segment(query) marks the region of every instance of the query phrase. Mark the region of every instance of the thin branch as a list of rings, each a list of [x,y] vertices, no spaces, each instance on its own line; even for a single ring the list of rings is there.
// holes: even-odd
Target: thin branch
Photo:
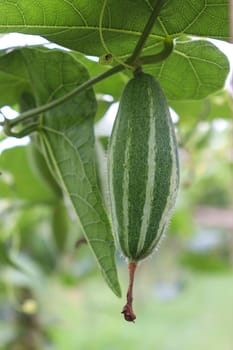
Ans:
[[[17,125],[17,124],[34,116],[47,111],[65,102],[74,96],[95,84],[112,75],[125,69],[124,66],[118,65],[107,71],[95,77],[90,79],[71,91],[59,98],[48,103],[30,110],[20,114],[19,116],[14,119],[10,120],[9,121],[9,127],[13,127]]]
[[[132,55],[130,57],[127,62],[128,64],[132,64],[137,61],[141,53],[147,39],[153,27],[155,21],[159,14],[164,3],[164,0],[157,0],[157,1],[149,19],[140,37],[134,50]]]

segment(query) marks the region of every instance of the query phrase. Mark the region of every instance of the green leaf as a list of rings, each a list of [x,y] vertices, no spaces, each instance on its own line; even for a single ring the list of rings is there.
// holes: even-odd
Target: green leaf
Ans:
[[[209,96],[202,100],[197,100],[175,101],[169,101],[170,106],[174,109],[179,116],[182,125],[185,124],[191,125],[201,120],[212,120],[217,118],[230,119],[232,118],[232,101],[231,97],[227,91],[221,91]]]
[[[83,232],[87,239],[107,282],[114,292],[119,296],[120,292],[114,258],[114,243],[110,225],[97,184],[95,162],[93,123],[96,110],[96,103],[93,90],[89,89],[60,106],[51,110],[40,118],[40,140],[50,166],[57,177],[79,218]],[[35,48],[21,49],[21,52],[27,65],[31,81],[31,86],[35,88],[34,93],[38,106],[57,98],[76,86],[86,81],[89,77],[85,67],[76,60],[71,54],[61,51]]]
[[[16,50],[12,52],[3,51],[0,57],[0,106],[9,105],[13,106],[17,102],[19,101],[24,91],[30,91],[30,83],[27,69],[24,63],[23,57],[21,55],[20,51]]]
[[[172,100],[201,99],[222,88],[223,88],[229,69],[229,63],[227,57],[213,44],[207,41],[201,40],[197,40],[193,41],[178,42],[172,54],[164,61],[156,65],[145,67],[145,71],[155,75],[160,82],[166,94],[167,98]]]
[[[35,174],[43,183],[49,190],[53,192],[55,196],[59,199],[62,198],[62,192],[60,187],[50,170],[48,166],[45,158],[43,154],[38,147],[35,142],[32,142],[28,145],[27,149],[28,153],[28,157],[31,167]]]
[[[230,25],[229,6],[229,0],[192,0],[192,3],[188,0],[172,0],[167,2],[161,12],[160,21],[161,34],[167,31],[171,35],[175,37],[182,33],[187,35],[217,38],[223,40],[229,40],[230,35],[229,30]]]
[[[151,13],[155,2],[148,0],[143,1],[139,0],[108,0],[103,13],[103,19],[101,26],[105,46],[100,39],[100,19],[103,8],[103,1],[95,0],[90,1],[86,0],[81,1],[75,0],[71,1],[59,0],[33,2],[29,0],[15,0],[10,2],[0,1],[0,13],[4,14],[0,19],[0,33],[17,32],[28,34],[38,34],[51,41],[86,54],[100,56],[107,53],[117,56],[129,55],[133,50]],[[183,34],[199,36],[205,36],[225,40],[229,40],[229,0],[194,0],[190,1],[186,0],[166,0],[163,9],[156,21],[145,47],[156,51],[159,42],[168,36],[177,37]],[[106,52],[106,45],[109,52]]]
[[[35,177],[33,172],[31,168],[27,153],[27,147],[20,146],[5,150],[1,155],[0,160],[0,169],[1,173],[0,180],[0,188],[1,198],[6,198],[26,200],[37,202],[52,202],[56,200],[56,196],[50,191]]]

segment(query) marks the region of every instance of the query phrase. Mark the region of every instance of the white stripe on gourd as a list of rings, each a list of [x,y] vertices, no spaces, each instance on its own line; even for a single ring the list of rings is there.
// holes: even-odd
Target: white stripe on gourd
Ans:
[[[172,170],[170,179],[169,194],[170,194],[167,198],[167,203],[162,216],[158,230],[158,233],[153,242],[151,243],[152,249],[157,246],[162,236],[165,232],[168,226],[172,213],[177,194],[178,186],[178,181],[179,177],[177,165],[177,156],[176,151],[174,154],[173,150],[177,147],[174,133],[172,129],[174,125],[170,125],[170,133],[171,147],[172,151],[171,152],[173,159],[172,166]]]
[[[138,242],[137,253],[142,249],[145,242],[149,221],[151,213],[151,194],[153,194],[154,188],[155,182],[154,184],[154,179],[156,167],[155,157],[156,155],[156,143],[154,142],[156,138],[156,133],[154,119],[154,112],[153,114],[154,107],[154,103],[152,95],[152,91],[148,87],[148,92],[150,104],[149,106],[150,112],[150,128],[148,142],[148,156],[147,160],[148,166],[148,171],[146,189],[146,197],[143,212],[142,224],[140,232],[140,237]]]
[[[128,198],[129,178],[129,169],[127,165],[129,161],[129,155],[130,141],[131,139],[129,138],[127,143],[126,146],[124,154],[124,174],[122,186],[123,186],[123,194],[122,201],[123,215],[124,221],[123,219],[124,227],[124,235],[125,247],[127,247],[128,252],[129,250],[128,230],[129,221],[128,218]]]

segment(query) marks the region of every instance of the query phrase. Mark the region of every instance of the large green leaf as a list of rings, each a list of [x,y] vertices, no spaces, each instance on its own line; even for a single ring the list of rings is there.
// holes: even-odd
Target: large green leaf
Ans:
[[[103,203],[97,184],[95,164],[93,122],[96,110],[96,103],[93,90],[89,89],[60,106],[46,113],[41,119],[41,128],[40,135],[41,143],[52,169],[55,173],[79,218],[83,232],[87,239],[108,284],[116,294],[120,296],[120,290],[117,278],[114,256],[114,243],[110,225],[104,208]],[[85,67],[78,62],[71,54],[55,50],[25,49],[21,51],[27,63],[32,85],[36,87],[34,94],[39,105],[59,97],[78,84],[85,82],[89,77]]]
[[[176,0],[167,0],[165,5],[161,13],[159,20],[161,31],[160,29],[161,34],[166,32],[170,35],[175,36],[182,33],[189,35],[217,38],[223,40],[229,40],[229,25],[230,21],[229,10],[230,5],[228,0]]]
[[[51,41],[86,54],[99,56],[107,52],[105,48],[115,56],[130,55],[152,11],[155,1],[147,0],[118,0],[108,0],[103,13],[103,19],[101,25],[105,46],[100,39],[100,20],[104,2],[97,0],[68,1],[64,0],[55,0],[51,1],[45,0],[36,1],[26,0],[0,1],[0,32],[4,33],[11,32],[17,32],[29,34],[39,34]],[[156,21],[146,45],[147,48],[156,48],[159,41],[168,36],[177,37],[182,34],[200,36],[206,36],[225,40],[229,39],[229,0],[223,0],[184,0],[162,0],[164,4],[162,11]]]
[[[197,40],[193,41],[181,41],[177,43],[173,52],[166,60],[158,64],[145,67],[145,71],[155,75],[160,82],[166,94],[169,99],[185,100],[192,99],[200,99],[205,97],[216,91],[221,89],[224,85],[229,69],[229,62],[226,56],[213,44],[205,40]]]
[[[96,109],[96,102],[93,90],[89,89],[60,106],[41,116],[40,139],[47,158],[49,160],[51,169],[59,181],[70,200],[79,218],[84,233],[108,284],[116,294],[120,296],[120,288],[118,282],[114,256],[115,249],[110,225],[97,184],[95,161],[93,126]],[[22,95],[30,93],[34,96],[37,106],[57,98],[87,80],[89,76],[84,66],[70,53],[62,51],[42,48],[26,48],[13,51],[6,55],[10,68],[9,72],[12,76],[16,75],[16,81],[21,82],[17,75],[19,67],[10,60],[18,62],[23,72],[27,68],[22,85],[19,84],[19,94],[13,89],[9,102],[22,102]],[[0,78],[3,88],[7,81],[7,74],[0,74]],[[4,64],[3,73],[8,73],[8,67]],[[0,59],[1,66],[1,59],[6,59],[3,55]],[[5,104],[4,99],[0,102]]]

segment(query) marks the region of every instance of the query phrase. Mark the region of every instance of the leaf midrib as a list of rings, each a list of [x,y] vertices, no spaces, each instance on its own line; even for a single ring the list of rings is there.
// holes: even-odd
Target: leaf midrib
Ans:
[[[15,25],[0,25],[0,28],[13,28],[14,30],[17,28],[21,28],[25,29],[27,28],[34,29],[32,28],[48,29],[52,29],[56,31],[58,29],[63,29],[67,30],[67,31],[76,29],[77,30],[83,30],[87,31],[88,30],[99,31],[99,27],[97,26],[79,26],[49,25],[37,25],[17,24]],[[142,32],[123,29],[117,28],[102,27],[102,31],[120,33],[129,34],[137,36],[141,36]],[[151,33],[149,37],[155,38],[164,39],[164,36],[162,36]],[[49,33],[48,35],[53,35]]]

